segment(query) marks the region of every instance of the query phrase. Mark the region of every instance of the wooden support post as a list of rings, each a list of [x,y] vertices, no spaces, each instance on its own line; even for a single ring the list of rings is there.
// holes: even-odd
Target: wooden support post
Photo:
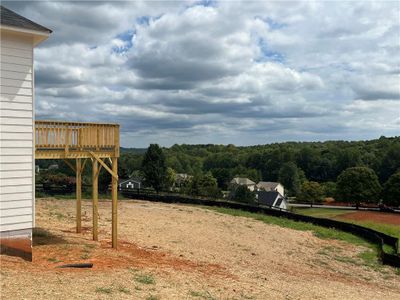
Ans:
[[[98,161],[95,159],[93,159],[92,166],[92,198],[93,218],[93,239],[94,241],[98,241],[98,178],[99,174],[98,169]]]
[[[116,249],[117,247],[117,237],[118,233],[117,228],[117,212],[118,206],[117,208],[118,182],[118,177],[112,176],[112,247]],[[112,170],[114,174],[118,174],[118,158],[114,157],[112,160]]]
[[[81,207],[82,187],[82,168],[81,159],[79,158],[77,159],[76,160],[76,231],[77,233],[81,233],[82,229],[81,224]]]

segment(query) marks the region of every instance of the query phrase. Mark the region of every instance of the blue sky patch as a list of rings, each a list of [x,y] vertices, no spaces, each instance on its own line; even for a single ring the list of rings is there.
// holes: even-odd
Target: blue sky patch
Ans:
[[[259,37],[258,44],[258,45],[262,53],[262,57],[258,60],[261,61],[272,61],[282,63],[286,60],[285,59],[284,55],[279,52],[275,51],[269,48],[267,43],[264,39],[260,38]]]

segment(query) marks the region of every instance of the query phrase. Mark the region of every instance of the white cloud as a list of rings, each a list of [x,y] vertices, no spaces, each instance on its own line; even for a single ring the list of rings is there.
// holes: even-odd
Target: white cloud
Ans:
[[[145,146],[152,141],[164,144],[204,142],[254,144],[283,140],[356,139],[398,134],[400,87],[400,26],[398,20],[399,2],[256,2],[222,1],[206,7],[198,3],[166,2],[3,2],[4,5],[54,30],[50,38],[35,51],[37,113],[39,118],[69,119],[120,122],[125,146]]]

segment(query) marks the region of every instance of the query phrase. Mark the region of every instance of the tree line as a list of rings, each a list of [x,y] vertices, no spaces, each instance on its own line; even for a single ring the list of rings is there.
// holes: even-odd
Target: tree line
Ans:
[[[185,192],[193,194],[221,195],[221,191],[227,190],[232,177],[246,177],[256,182],[261,181],[277,181],[283,184],[288,195],[300,199],[317,202],[324,197],[332,197],[339,201],[364,202],[378,203],[380,200],[389,205],[399,206],[400,196],[399,178],[400,164],[400,137],[382,137],[378,139],[366,141],[291,142],[241,147],[230,145],[174,145],[168,148],[161,148],[156,145],[152,145],[147,149],[122,149],[119,164],[119,178],[137,177],[144,176],[147,180],[148,184],[158,190],[166,189],[172,184],[175,173],[185,173],[193,176],[190,182],[181,187]],[[161,178],[159,183],[152,182],[145,172],[151,171],[156,173],[161,171],[149,167],[146,162],[151,161],[153,156],[162,158],[162,162],[157,166],[164,170],[157,174]],[[109,178],[108,174],[102,174],[105,183]],[[90,174],[90,165],[86,171]],[[63,171],[69,171],[60,166]]]
[[[294,142],[244,147],[236,147],[232,145],[175,145],[170,148],[161,148],[156,145],[151,145],[145,154],[134,154],[136,161],[129,152],[125,152],[125,158],[129,163],[123,165],[128,168],[130,159],[135,160],[136,167],[144,172],[149,169],[148,165],[149,159],[147,155],[151,148],[157,148],[162,155],[165,162],[165,168],[171,172],[187,173],[195,175],[188,193],[194,193],[218,195],[220,190],[227,190],[232,177],[246,177],[256,182],[261,181],[277,181],[283,184],[289,196],[297,197],[298,201],[319,202],[326,197],[331,197],[344,202],[351,202],[358,206],[361,203],[381,203],[393,206],[400,206],[400,137],[390,138],[382,137],[376,140],[351,142],[339,141],[299,143]],[[130,169],[121,171],[129,173]]]

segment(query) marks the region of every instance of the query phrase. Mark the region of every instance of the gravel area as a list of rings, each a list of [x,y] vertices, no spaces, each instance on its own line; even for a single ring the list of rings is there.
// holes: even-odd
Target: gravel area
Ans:
[[[35,240],[33,264],[17,258],[1,255],[1,299],[8,299],[224,299],[400,299],[400,273],[393,268],[384,266],[366,266],[359,255],[368,248],[333,240],[323,240],[316,237],[310,232],[299,231],[267,224],[248,218],[231,216],[192,206],[134,201],[119,201],[119,249],[110,249],[111,215],[111,202],[102,200],[99,205],[99,242],[91,242],[91,201],[83,201],[83,234],[75,234],[75,200],[38,199],[36,206],[36,224],[38,228]],[[55,268],[60,265],[71,262],[93,262],[95,267],[83,270]]]

